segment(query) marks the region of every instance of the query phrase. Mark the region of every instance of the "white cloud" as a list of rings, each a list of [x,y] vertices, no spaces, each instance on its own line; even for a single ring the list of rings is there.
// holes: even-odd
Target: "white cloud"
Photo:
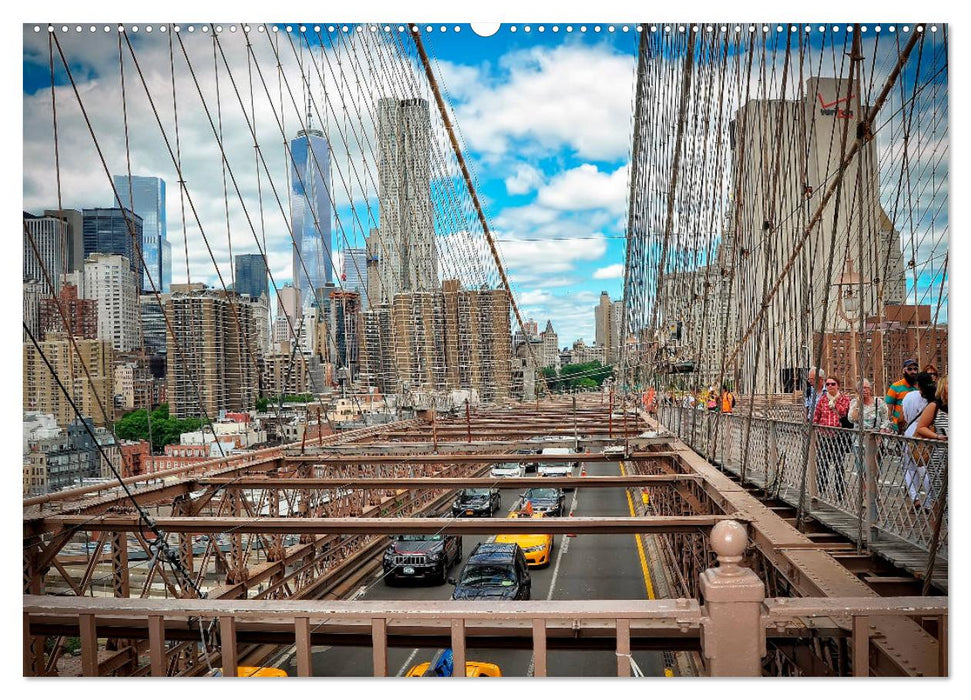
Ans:
[[[607,248],[606,240],[601,234],[589,238],[568,240],[527,240],[505,239],[498,242],[502,257],[508,269],[518,272],[524,271],[534,275],[540,274],[563,273],[571,271],[578,262],[595,260],[603,256]]]
[[[630,119],[634,80],[635,56],[618,54],[606,45],[589,46],[570,43],[551,47],[538,47],[506,54],[500,61],[500,68],[506,72],[501,82],[486,84],[468,90],[468,100],[456,108],[459,123],[472,148],[484,153],[504,154],[515,144],[527,153],[547,155],[550,150],[564,147],[582,158],[610,162],[628,155],[630,144]]]
[[[628,165],[623,166],[610,173],[602,172],[593,164],[584,164],[578,167],[562,172],[539,191],[536,201],[542,205],[559,210],[579,211],[593,209],[605,209],[615,214],[625,211],[628,182]]]
[[[526,194],[533,191],[543,183],[543,173],[536,168],[526,163],[520,163],[515,166],[513,175],[505,179],[507,193],[511,195],[519,195]]]
[[[605,267],[597,269],[593,274],[593,279],[613,279],[622,278],[624,274],[624,263],[616,263]]]

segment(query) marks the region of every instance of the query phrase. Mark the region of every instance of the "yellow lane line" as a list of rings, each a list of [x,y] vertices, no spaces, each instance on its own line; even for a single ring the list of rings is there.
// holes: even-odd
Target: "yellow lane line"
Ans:
[[[648,599],[655,600],[655,595],[651,578],[641,537],[639,534],[635,534],[634,538],[637,545],[638,555],[646,587],[647,595]],[[633,501],[629,489],[625,489],[625,493],[627,498],[631,516],[636,517]],[[621,460],[619,465],[622,476],[626,476],[626,471]]]

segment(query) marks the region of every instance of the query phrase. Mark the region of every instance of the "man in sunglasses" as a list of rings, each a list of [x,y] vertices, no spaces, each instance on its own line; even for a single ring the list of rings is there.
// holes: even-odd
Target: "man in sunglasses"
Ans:
[[[903,399],[907,394],[916,390],[917,386],[918,364],[915,359],[906,359],[903,364],[903,377],[888,388],[885,398],[885,402],[888,409],[890,422],[894,425],[898,433],[902,433],[906,427],[902,407]]]

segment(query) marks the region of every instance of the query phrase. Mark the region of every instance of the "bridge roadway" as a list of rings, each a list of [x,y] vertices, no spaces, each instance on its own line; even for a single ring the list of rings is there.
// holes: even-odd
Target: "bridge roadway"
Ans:
[[[531,570],[532,600],[644,599],[648,596],[645,575],[634,537],[627,535],[581,535],[574,538],[557,535],[554,539],[553,561],[549,567]],[[550,649],[548,653],[548,676],[616,677],[617,661],[614,651],[569,651]],[[371,649],[362,647],[314,648],[313,671],[315,676],[372,676]],[[579,489],[566,493],[568,506],[575,502],[574,513],[578,516],[630,516],[630,507],[624,489]],[[365,591],[358,600],[449,600],[453,587],[449,584],[435,586],[404,584],[389,587],[378,572],[367,580]],[[504,676],[523,677],[532,675],[532,653],[527,650],[473,648],[467,650],[467,659],[498,664]],[[431,660],[438,650],[434,648],[392,648],[388,650],[389,675],[403,676],[411,666]],[[652,651],[634,651],[632,657],[646,676],[661,676],[664,671],[663,654]],[[463,560],[451,570],[450,575],[456,577],[476,544],[490,539],[487,535],[463,536]],[[522,489],[501,489],[502,507],[495,517],[505,518],[518,501]],[[586,464],[587,475],[621,475],[618,462]],[[296,660],[292,655],[281,667],[296,676]]]

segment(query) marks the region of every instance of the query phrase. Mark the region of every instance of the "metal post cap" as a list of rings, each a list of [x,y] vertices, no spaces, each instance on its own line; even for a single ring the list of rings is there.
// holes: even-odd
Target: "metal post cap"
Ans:
[[[721,568],[731,571],[736,568],[748,543],[746,527],[734,520],[719,521],[712,529],[710,538],[712,548],[717,555]]]

